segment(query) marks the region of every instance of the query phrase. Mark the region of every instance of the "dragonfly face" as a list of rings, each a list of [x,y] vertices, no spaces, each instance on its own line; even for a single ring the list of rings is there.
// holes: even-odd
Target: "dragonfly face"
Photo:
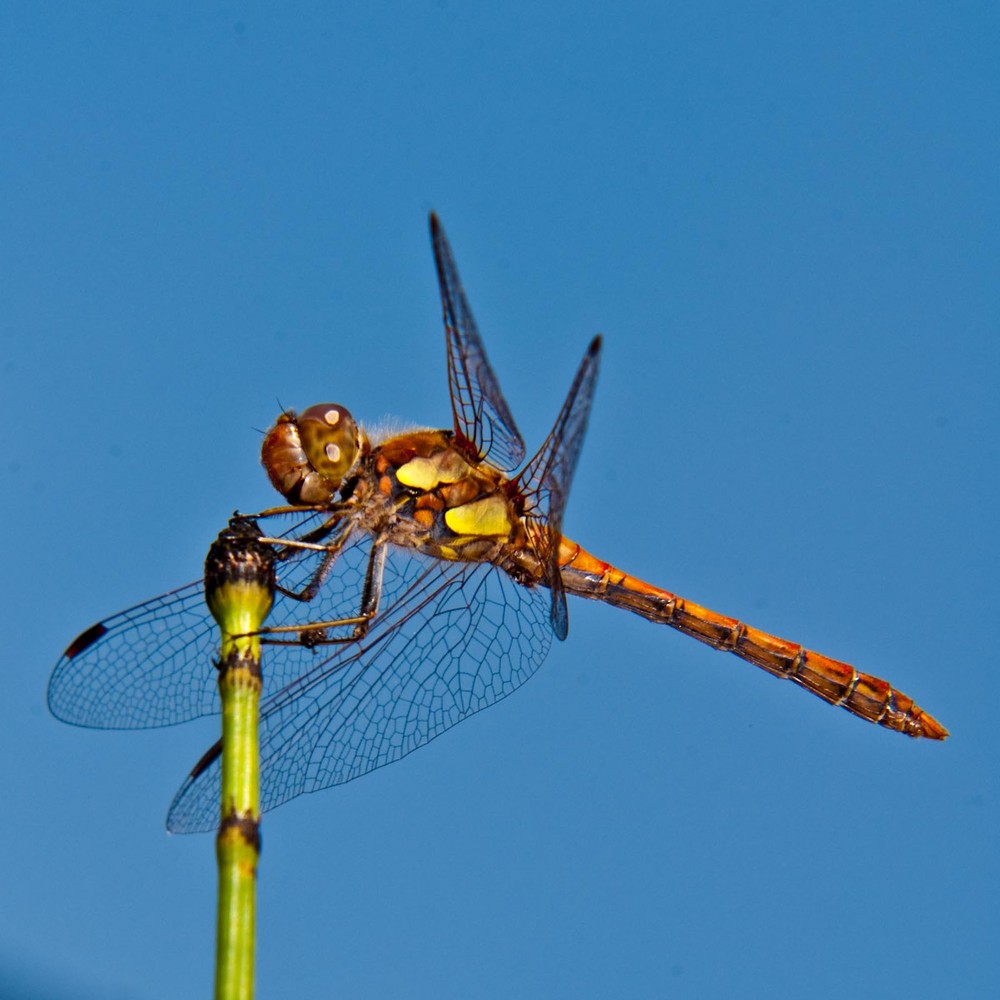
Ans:
[[[325,504],[332,500],[368,448],[368,443],[350,412],[340,404],[324,403],[310,407],[298,416],[292,411],[284,412],[265,436],[262,448],[262,463],[273,485],[293,505]]]
[[[282,414],[263,440],[262,461],[270,480],[290,505],[257,517],[292,517],[292,526],[273,533],[279,589],[262,640],[271,644],[265,656],[261,718],[261,803],[266,811],[299,794],[343,782],[400,758],[523,684],[543,660],[553,639],[567,636],[566,593],[615,605],[726,651],[874,723],[918,738],[945,739],[948,730],[885,681],[633,578],[562,536],[562,518],[587,424],[597,376],[600,338],[592,340],[549,436],[530,460],[485,352],[442,229],[432,215],[431,234],[444,315],[453,428],[409,432],[372,443],[344,406],[328,403]],[[199,581],[92,625],[67,647],[50,680],[49,705],[57,717],[81,725],[116,728],[168,725],[219,710],[212,664],[215,634]],[[209,752],[181,788],[168,815],[168,828],[180,832],[213,829],[218,811],[218,753]]]

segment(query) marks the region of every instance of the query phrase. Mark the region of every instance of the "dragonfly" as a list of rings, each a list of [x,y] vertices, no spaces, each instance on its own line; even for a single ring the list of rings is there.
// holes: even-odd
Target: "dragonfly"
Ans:
[[[267,541],[276,547],[278,589],[269,623],[260,633],[267,648],[260,713],[261,805],[265,812],[301,794],[348,781],[403,757],[518,688],[537,670],[555,640],[568,636],[567,594],[620,607],[734,655],[872,723],[914,737],[945,740],[947,729],[883,679],[727,617],[625,573],[561,534],[562,521],[594,396],[602,338],[590,342],[550,434],[531,459],[487,356],[444,231],[432,213],[430,232],[443,310],[453,427],[378,433],[365,430],[341,403],[325,403],[281,414],[262,440],[262,466],[286,503],[253,516],[276,526]],[[213,661],[215,630],[200,580],[111,616],[84,631],[68,646],[49,680],[48,703],[53,714],[68,723],[97,728],[141,728],[171,725],[220,711]],[[173,833],[213,830],[218,814],[220,751],[217,743],[191,772],[169,808],[167,826]]]

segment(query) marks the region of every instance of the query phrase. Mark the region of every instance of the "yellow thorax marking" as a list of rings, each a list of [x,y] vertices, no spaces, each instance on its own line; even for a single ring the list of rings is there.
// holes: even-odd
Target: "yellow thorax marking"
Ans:
[[[446,511],[444,516],[446,525],[453,531],[461,535],[488,536],[503,536],[509,534],[512,526],[505,501],[500,496],[490,496]]]
[[[455,452],[450,450],[443,450],[431,458],[415,457],[398,468],[396,476],[399,483],[408,487],[424,490],[430,490],[441,484],[453,483],[459,481],[469,472],[471,467]]]

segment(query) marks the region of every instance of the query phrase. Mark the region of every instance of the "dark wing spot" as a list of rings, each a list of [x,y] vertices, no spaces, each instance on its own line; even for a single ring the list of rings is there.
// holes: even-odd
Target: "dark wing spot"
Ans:
[[[188,783],[194,780],[209,767],[221,756],[222,750],[222,743],[220,739],[208,750],[196,764],[189,775]]]
[[[65,651],[64,656],[68,659],[73,659],[98,641],[109,631],[103,622],[99,622],[87,629],[71,642]]]

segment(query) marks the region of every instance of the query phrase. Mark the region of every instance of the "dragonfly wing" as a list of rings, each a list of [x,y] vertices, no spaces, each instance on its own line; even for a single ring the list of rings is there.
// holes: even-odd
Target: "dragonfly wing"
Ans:
[[[535,672],[551,645],[547,595],[540,589],[520,586],[490,564],[445,563],[391,549],[386,562],[381,611],[363,641],[343,647],[261,706],[261,806],[265,812],[294,797],[352,779],[405,756],[469,716],[509,695]],[[219,794],[219,763],[217,759],[181,787],[168,816],[168,828],[176,833],[213,830],[217,823]]]
[[[48,704],[53,715],[66,722],[85,727],[126,729],[165,726],[218,711],[217,676],[212,664],[213,648],[218,648],[214,623],[205,605],[202,581],[197,581],[119,613],[91,627],[72,642],[55,667],[48,687]]]
[[[66,722],[91,728],[130,729],[168,726],[218,712],[217,673],[214,666],[219,644],[218,630],[204,602],[203,582],[197,581],[112,616],[88,629],[72,642],[55,667],[48,686],[48,703],[53,715]],[[357,614],[364,576],[366,553],[357,551],[360,540],[346,545],[333,572],[314,601],[305,603],[277,593],[268,625],[279,625],[339,618]],[[263,694],[268,697],[315,664],[317,652],[295,645],[269,647]],[[323,554],[306,550],[289,550],[289,557],[278,562],[278,582],[291,591],[301,590],[310,580]],[[299,522],[298,531],[309,522]]]
[[[447,238],[437,216],[431,213],[430,229],[443,309],[447,346],[449,386],[453,411],[455,433],[481,458],[487,459],[496,468],[507,471],[517,468],[524,459],[525,447],[488,358],[463,290]]]
[[[592,341],[577,372],[554,426],[541,447],[517,478],[517,484],[528,502],[524,512],[546,571],[546,579],[551,592],[551,623],[557,637],[564,640],[568,631],[568,619],[563,585],[557,557],[564,512],[587,426],[595,391],[601,345],[601,339],[598,335]]]

